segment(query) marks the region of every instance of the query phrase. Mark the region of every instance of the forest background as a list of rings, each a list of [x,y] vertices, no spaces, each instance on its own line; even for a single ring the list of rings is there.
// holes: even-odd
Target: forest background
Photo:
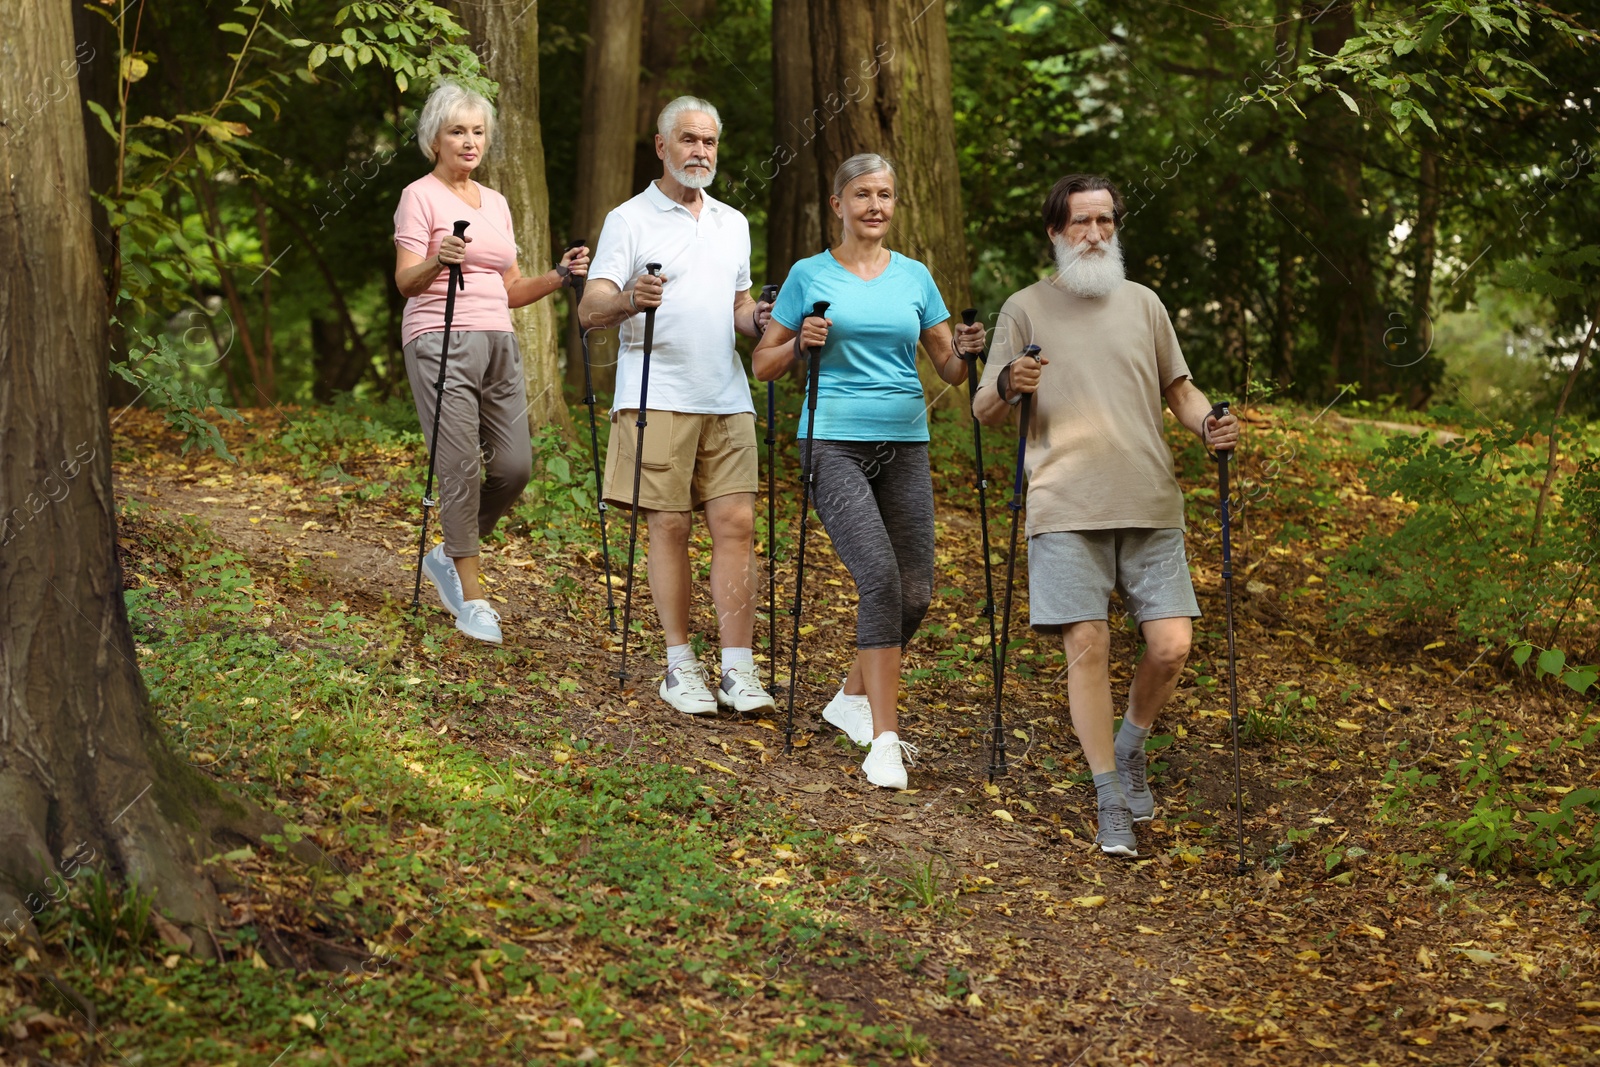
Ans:
[[[1129,1062],[1581,1062],[1600,1031],[1593,925],[1600,892],[1600,773],[1590,767],[1600,655],[1600,393],[1591,356],[1600,309],[1600,5],[1576,2],[1038,3],[899,0],[411,1],[1,0],[0,136],[10,183],[0,221],[1,522],[0,797],[0,912],[8,916],[0,1010],[5,1056],[167,1062]],[[512,644],[476,649],[401,610],[427,461],[399,354],[391,217],[401,189],[428,169],[411,135],[422,99],[441,76],[494,96],[501,126],[481,179],[511,200],[523,273],[536,273],[660,171],[649,141],[660,105],[684,91],[716,101],[726,124],[715,193],[751,219],[757,285],[827,244],[826,179],[854,151],[882,151],[902,168],[893,245],[929,264],[949,306],[984,316],[1051,268],[1037,210],[1060,173],[1097,170],[1123,187],[1128,272],[1167,304],[1198,383],[1247,418],[1234,478],[1245,786],[1232,793],[1214,461],[1173,434],[1203,619],[1167,732],[1150,739],[1166,809],[1136,866],[1096,865],[1053,647],[1013,635],[1010,775],[983,782],[993,676],[978,576],[1006,553],[980,540],[963,391],[930,393],[941,555],[934,611],[906,675],[908,727],[927,743],[919,796],[855,793],[849,751],[818,733],[781,756],[769,721],[688,730],[614,688],[577,338],[565,294],[519,311],[536,478],[485,556]],[[797,688],[823,693],[848,653],[848,574],[819,550]],[[779,383],[779,521],[757,533],[793,588],[798,390]],[[987,437],[992,511],[1016,445]],[[609,398],[611,338],[590,335],[601,405]],[[1250,878],[1235,876],[1234,819]]]

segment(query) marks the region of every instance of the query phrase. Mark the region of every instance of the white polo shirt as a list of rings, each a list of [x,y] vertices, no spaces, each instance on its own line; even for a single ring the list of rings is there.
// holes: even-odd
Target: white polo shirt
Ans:
[[[653,181],[645,190],[607,214],[589,273],[589,279],[606,279],[626,292],[650,262],[658,262],[667,280],[655,319],[647,400],[649,408],[689,413],[726,414],[754,411],[748,379],[734,345],[734,303],[736,295],[751,287],[749,226],[744,214],[704,194],[698,220],[687,208],[667,197]],[[632,315],[622,323],[613,411],[638,408],[645,315]]]

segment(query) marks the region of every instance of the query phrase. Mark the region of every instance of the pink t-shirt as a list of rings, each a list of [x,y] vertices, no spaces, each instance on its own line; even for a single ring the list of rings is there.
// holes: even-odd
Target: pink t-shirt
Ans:
[[[509,332],[513,330],[503,275],[517,263],[511,214],[505,197],[474,182],[482,207],[475,210],[430,173],[404,188],[394,218],[396,245],[425,258],[437,251],[443,238],[452,234],[455,220],[469,221],[465,236],[470,237],[463,266],[465,287],[457,291],[452,326],[453,330]],[[402,325],[403,345],[424,333],[443,331],[449,269],[441,270],[427,291],[406,301]]]

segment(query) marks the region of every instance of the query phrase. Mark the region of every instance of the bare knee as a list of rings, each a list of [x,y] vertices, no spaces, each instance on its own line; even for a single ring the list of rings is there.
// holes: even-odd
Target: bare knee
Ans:
[[[679,546],[686,548],[692,529],[692,513],[688,512],[645,511],[651,541],[664,547]]]
[[[1191,648],[1192,625],[1188,619],[1173,619],[1147,624],[1143,630],[1146,643],[1145,661],[1154,669],[1160,670],[1164,675],[1175,675],[1183,668]]]
[[[1070,624],[1064,630],[1064,646],[1069,672],[1075,669],[1106,670],[1109,658],[1109,626],[1105,620],[1089,620]]]

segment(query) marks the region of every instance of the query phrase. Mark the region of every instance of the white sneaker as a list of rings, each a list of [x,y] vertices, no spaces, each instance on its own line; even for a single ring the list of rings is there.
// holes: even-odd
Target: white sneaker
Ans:
[[[740,713],[748,713],[764,710],[776,712],[775,699],[760,684],[753,664],[748,666],[737,666],[723,670],[720,683],[715,692],[716,703],[721,707]]]
[[[692,661],[667,671],[658,690],[660,697],[678,711],[691,715],[713,714],[717,711],[717,703],[708,686],[703,667],[697,662]]]
[[[443,604],[454,616],[460,617],[464,601],[463,587],[454,561],[444,553],[444,546],[441,542],[423,558],[423,572],[435,586]]]
[[[902,757],[915,763],[916,747],[900,740],[895,732],[883,732],[872,740],[871,749],[861,766],[871,784],[884,788],[903,790],[907,788],[908,780]]]
[[[823,719],[844,733],[854,744],[868,747],[873,741],[873,724],[870,704],[865,694],[854,695],[847,694],[842,687],[823,711]]]
[[[464,601],[456,621],[456,628],[474,639],[490,643],[498,644],[502,643],[502,633],[498,624],[500,617],[487,600],[479,600]]]

